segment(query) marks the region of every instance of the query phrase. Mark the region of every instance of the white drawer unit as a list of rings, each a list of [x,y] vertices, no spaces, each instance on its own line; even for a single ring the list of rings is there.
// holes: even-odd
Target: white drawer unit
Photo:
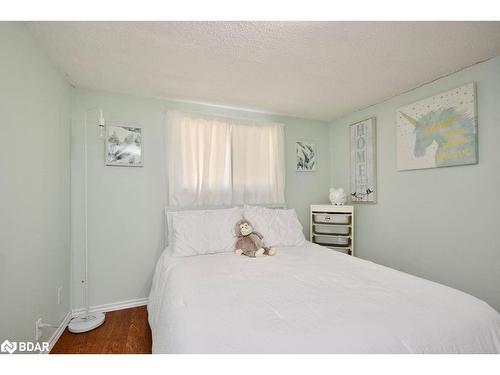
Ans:
[[[311,205],[310,230],[310,238],[311,242],[324,246],[330,249],[354,256],[354,206],[315,205]]]
[[[339,225],[317,224],[313,224],[313,232],[317,234],[343,235],[349,235],[350,233],[350,226],[346,225]]]
[[[332,224],[349,224],[350,222],[351,216],[346,214],[333,214],[325,213],[327,214],[317,213],[313,213],[313,219],[315,223]]]
[[[350,238],[346,236],[321,235],[314,234],[313,236],[313,240],[315,243],[333,246],[348,246],[350,243]]]

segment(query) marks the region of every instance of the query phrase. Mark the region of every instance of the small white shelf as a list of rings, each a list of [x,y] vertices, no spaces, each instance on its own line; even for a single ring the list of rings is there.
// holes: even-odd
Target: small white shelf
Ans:
[[[354,206],[318,205],[311,205],[310,210],[310,241],[334,250],[354,256]]]

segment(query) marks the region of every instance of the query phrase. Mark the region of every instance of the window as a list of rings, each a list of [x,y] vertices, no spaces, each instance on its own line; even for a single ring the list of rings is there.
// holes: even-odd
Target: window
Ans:
[[[169,182],[169,204],[179,206],[204,205],[224,205],[250,203],[284,203],[285,166],[284,155],[284,130],[282,124],[255,122],[190,114],[172,111],[167,114],[167,159]]]

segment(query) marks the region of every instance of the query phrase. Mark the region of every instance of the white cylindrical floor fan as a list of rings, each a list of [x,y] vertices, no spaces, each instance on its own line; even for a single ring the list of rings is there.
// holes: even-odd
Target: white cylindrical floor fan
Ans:
[[[74,317],[70,322],[68,326],[68,330],[73,333],[82,333],[90,331],[98,327],[104,323],[105,319],[105,314],[102,312],[96,312],[90,313],[89,300],[88,264],[88,192],[88,173],[87,146],[88,142],[87,135],[87,115],[91,108],[85,112],[84,135],[84,242],[85,264],[84,296],[85,302],[85,312],[81,315]],[[98,108],[94,108],[99,112],[98,129],[99,135],[101,139],[105,138],[105,122],[102,109]]]

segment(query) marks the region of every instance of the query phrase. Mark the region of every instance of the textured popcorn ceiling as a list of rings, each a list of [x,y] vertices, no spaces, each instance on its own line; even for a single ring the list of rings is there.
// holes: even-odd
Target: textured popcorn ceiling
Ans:
[[[230,22],[37,22],[26,24],[52,59],[76,86],[126,93],[246,108],[328,121],[355,110],[380,101],[479,61],[500,55],[500,22]]]

